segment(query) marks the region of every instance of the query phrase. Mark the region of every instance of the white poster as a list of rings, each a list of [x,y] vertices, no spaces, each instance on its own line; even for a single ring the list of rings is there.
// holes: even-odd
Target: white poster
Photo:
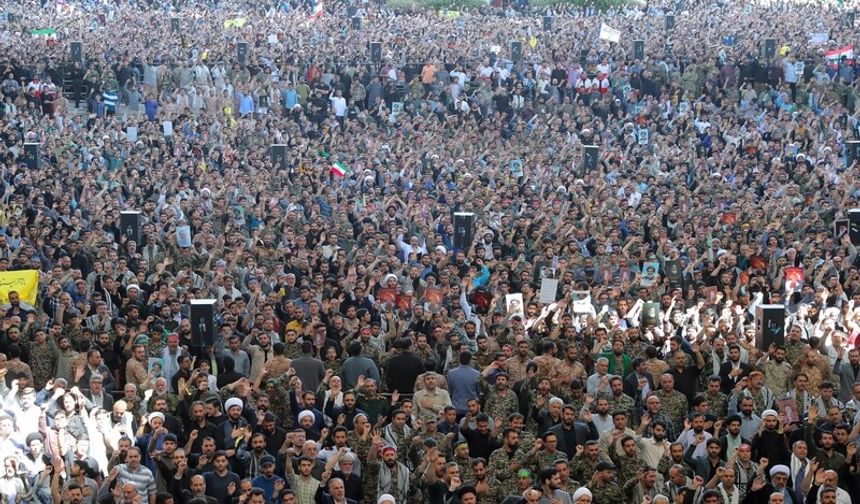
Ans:
[[[181,225],[176,227],[176,235],[177,245],[181,248],[190,248],[192,245],[191,230],[189,225]]]
[[[173,125],[172,121],[164,121],[163,124],[163,135],[166,137],[172,136],[174,131]]]
[[[559,280],[552,278],[543,277],[541,282],[539,302],[542,304],[550,304],[555,302],[556,298]]]
[[[572,291],[571,293],[572,309],[574,313],[593,313],[594,311],[591,301],[590,291]]]
[[[129,126],[126,131],[127,140],[132,143],[136,142],[138,138],[138,128],[134,126]]]
[[[604,23],[602,23],[600,28],[599,37],[602,40],[606,40],[613,43],[619,43],[621,34],[620,30],[614,28]]]
[[[514,294],[506,294],[506,305],[507,313],[509,317],[518,316],[523,319],[525,318],[525,315],[523,303],[523,297],[521,293]]]

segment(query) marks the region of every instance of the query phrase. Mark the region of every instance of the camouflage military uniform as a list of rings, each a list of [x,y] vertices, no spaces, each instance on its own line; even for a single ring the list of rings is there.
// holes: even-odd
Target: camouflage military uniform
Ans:
[[[495,359],[495,352],[491,352],[490,350],[478,350],[473,357],[474,362],[476,363],[479,370],[483,370],[492,363]]]
[[[632,457],[624,453],[619,454],[615,448],[616,443],[613,442],[609,444],[608,452],[611,459],[618,469],[617,477],[619,481],[623,481],[626,482],[635,477],[639,469],[645,467],[645,463],[635,453]]]
[[[765,377],[764,382],[765,386],[769,388],[773,393],[776,400],[782,399],[788,391],[789,385],[793,371],[791,364],[785,361],[778,363],[773,360],[768,360],[762,367],[762,371]]]
[[[533,361],[538,365],[538,377],[540,378],[549,377],[552,371],[562,364],[561,360],[546,354],[534,358]]]
[[[613,481],[605,484],[590,482],[586,486],[592,493],[593,497],[592,502],[594,504],[616,504],[625,502],[623,491],[621,486],[617,483]]]
[[[609,395],[605,397],[609,403],[609,411],[612,412],[620,410],[626,411],[631,423],[634,419],[635,401],[627,395],[622,393],[619,396]]]
[[[587,377],[585,368],[579,361],[571,363],[566,359],[560,362],[557,366],[552,369],[549,375],[552,385],[557,392],[568,389],[571,382],[575,379],[581,380],[584,384]]]
[[[532,356],[530,353],[524,360],[517,355],[505,361],[505,366],[510,376],[510,381],[514,382],[526,378],[526,367]]]
[[[292,418],[292,413],[290,404],[289,389],[289,375],[283,374],[269,381],[273,387],[267,387],[267,392],[270,397],[270,409],[285,425],[290,423]]]
[[[46,384],[48,380],[52,378],[54,363],[58,352],[57,348],[52,341],[42,346],[38,345],[35,341],[29,341],[29,365],[35,382],[31,385],[37,390],[41,390]]]
[[[291,343],[285,342],[284,347],[284,351],[283,355],[287,358],[292,360],[301,357],[301,345],[297,342]]]
[[[534,467],[538,473],[538,471],[554,467],[555,462],[560,459],[567,461],[567,457],[565,452],[558,450],[550,453],[546,449],[542,449],[533,457],[534,461]]]
[[[470,457],[466,459],[460,459],[455,457],[453,461],[457,463],[459,467],[461,481],[466,485],[473,485],[476,483],[474,471],[472,466],[474,459]]]
[[[581,481],[591,481],[596,466],[599,461],[599,459],[594,460],[593,462],[588,458],[582,455],[577,455],[570,461],[570,472],[572,478]]]
[[[516,493],[516,470],[510,470],[510,463],[515,462],[522,467],[527,465],[528,459],[526,452],[520,449],[516,450],[513,454],[509,454],[504,448],[499,448],[491,453],[488,463],[488,468],[489,476],[498,480],[501,494],[508,495]]]
[[[722,392],[718,392],[715,394],[711,394],[710,390],[705,392],[705,397],[709,404],[709,408],[711,413],[718,417],[726,417],[727,415],[728,396]]]
[[[495,504],[501,501],[506,496],[501,493],[501,484],[496,480],[487,476],[487,488],[484,490],[477,488],[477,483],[474,481],[461,480],[466,484],[476,486],[478,491],[477,500],[478,504]]]
[[[487,399],[483,409],[485,413],[494,419],[499,420],[506,421],[507,417],[511,414],[519,411],[519,406],[516,394],[511,389],[506,389],[504,397],[495,387],[491,387],[487,394]]]
[[[659,384],[661,375],[669,371],[670,368],[668,364],[664,361],[655,358],[653,359],[647,359],[644,363],[645,368],[646,372],[651,374],[653,383]]]
[[[785,344],[786,356],[786,360],[790,365],[794,365],[805,350],[808,346],[804,343],[800,341],[793,343],[787,340]],[[773,388],[768,385],[772,390]]]
[[[673,423],[676,432],[680,432],[683,428],[683,421],[686,416],[688,409],[688,403],[686,398],[683,393],[673,390],[670,394],[662,390],[658,390],[653,394],[661,399],[660,408],[661,412],[667,416]]]
[[[522,429],[518,431],[519,437],[519,449],[520,449],[526,452],[530,451],[534,446],[536,438],[534,434]]]
[[[579,488],[583,486],[580,482],[572,479],[568,479],[568,480],[562,483],[561,489],[567,492],[572,496]]]
[[[664,480],[668,480],[668,472],[670,468],[674,465],[678,464],[684,467],[685,474],[689,477],[693,477],[695,474],[691,466],[684,461],[683,459],[679,462],[674,461],[670,456],[666,455],[661,458],[657,468],[657,472],[663,476]]]

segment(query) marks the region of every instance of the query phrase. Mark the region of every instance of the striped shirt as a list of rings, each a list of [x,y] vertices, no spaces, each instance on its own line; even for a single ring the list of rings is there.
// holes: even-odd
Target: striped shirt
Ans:
[[[103,92],[103,98],[106,109],[111,112],[115,112],[117,107],[118,97],[116,91],[111,90]]]
[[[156,495],[156,484],[152,472],[146,466],[139,465],[136,471],[132,471],[127,464],[120,464],[116,466],[119,472],[118,477],[119,484],[131,483],[135,486],[143,501],[146,501],[150,495]]]

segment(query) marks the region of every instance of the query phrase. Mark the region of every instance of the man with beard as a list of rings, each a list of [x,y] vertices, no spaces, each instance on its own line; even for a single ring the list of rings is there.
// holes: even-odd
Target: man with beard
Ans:
[[[604,462],[597,463],[594,473],[586,487],[592,492],[594,504],[616,504],[621,502],[625,502],[622,487],[615,481],[616,477],[616,467],[610,462]]]
[[[571,459],[571,473],[573,478],[579,481],[588,481],[600,461],[599,454],[599,450],[596,442],[588,440],[582,448],[578,448],[576,456]]]
[[[609,446],[609,458],[615,464],[619,471],[619,482],[626,482],[636,477],[640,470],[648,466],[642,461],[638,451],[636,441],[632,436],[624,435],[617,442],[613,441]],[[619,452],[615,448],[619,443],[623,449]]]
[[[190,410],[191,414],[191,422],[186,426],[185,431],[189,433],[186,449],[189,453],[200,453],[203,440],[210,437],[215,437],[217,433],[217,429],[216,425],[208,420],[206,413],[206,406],[204,402],[200,401],[196,401],[191,404]]]
[[[133,484],[137,491],[144,500],[148,499],[150,504],[155,504],[156,491],[155,480],[151,471],[147,468],[141,465],[141,451],[136,447],[130,447],[126,454],[126,463],[115,466],[116,476],[121,481]],[[112,469],[111,474],[114,474]]]
[[[484,413],[480,413],[474,418],[475,424],[474,428],[470,427],[469,423],[473,421],[471,413],[467,413],[462,422],[460,432],[468,443],[469,451],[474,456],[488,459],[493,451],[499,446],[496,433],[490,427],[491,418]],[[474,403],[478,403],[475,398]],[[471,400],[469,404],[474,404]]]
[[[240,486],[240,479],[237,474],[229,471],[227,454],[222,451],[216,451],[213,455],[213,460],[214,470],[204,473],[206,488],[206,495],[214,497],[222,504],[227,504],[231,502],[232,496]]]
[[[242,400],[234,397],[229,399],[225,403],[225,408],[227,415],[227,421],[218,426],[216,439],[219,449],[227,450],[235,448],[234,441],[240,437],[244,436],[244,429],[251,429],[247,421],[242,415],[244,405]]]
[[[705,447],[700,440],[707,442],[713,437],[710,433],[704,430],[705,416],[699,413],[694,413],[691,418],[684,421],[684,430],[678,438],[677,441],[683,444],[685,449],[698,440],[697,447],[691,456],[694,458],[706,456]]]
[[[354,391],[345,391],[343,394],[343,406],[339,408],[336,408],[333,417],[336,421],[336,423],[341,424],[345,427],[350,430],[354,428],[354,419],[356,415],[361,414],[367,415],[365,412],[357,407],[357,397]]]
[[[657,471],[652,467],[643,467],[633,477],[626,480],[622,477],[620,481],[625,481],[622,488],[624,495],[630,502],[639,503],[654,499],[662,490],[662,485],[657,484]]]
[[[803,503],[803,498],[792,489],[787,487],[790,471],[789,467],[784,465],[775,465],[770,470],[771,483],[768,483],[762,475],[752,481],[743,502],[746,504],[774,504],[777,502],[780,504],[799,504]],[[782,500],[774,500],[773,495],[780,495]]]
[[[181,497],[184,501],[187,504],[191,502],[197,502],[201,504],[216,504],[220,501],[214,497],[206,494],[206,479],[202,474],[190,476],[188,488],[182,490]]]
[[[582,418],[588,422],[575,421],[575,412],[573,407],[569,405],[564,405],[562,413],[562,422],[549,429],[549,432],[555,433],[558,437],[561,443],[561,450],[566,454],[569,459],[577,454],[577,446],[584,446],[587,441],[592,440],[597,440],[599,436],[593,422],[590,422],[590,414],[587,414]]]
[[[549,376],[550,380],[556,391],[566,390],[574,379],[583,382],[587,382],[587,375],[585,367],[579,360],[577,347],[572,344],[567,347],[564,359],[550,371]],[[526,352],[528,347],[526,343]],[[520,348],[518,344],[518,352]]]
[[[764,375],[764,385],[772,392],[774,397],[784,397],[788,389],[791,378],[792,370],[791,363],[786,361],[786,350],[784,346],[780,345],[771,345],[768,352],[768,356],[761,359],[758,363],[758,368]],[[789,339],[795,331],[799,341],[800,335],[800,329],[789,332]]]
[[[459,465],[460,469],[459,473],[464,484],[475,484],[475,476],[473,472],[473,464],[476,459],[470,457],[468,444],[463,440],[455,445],[453,453],[454,454],[453,461]]]
[[[488,461],[488,470],[491,478],[499,481],[502,495],[507,495],[514,493],[515,479],[513,475],[528,463],[528,457],[527,453],[519,448],[519,435],[514,429],[508,428],[503,431],[503,446],[492,452]]]
[[[365,496],[370,499],[376,495],[391,494],[396,498],[395,502],[406,502],[409,494],[410,472],[406,466],[397,460],[397,453],[395,448],[391,446],[385,446],[382,436],[377,433],[372,436],[372,443],[367,460],[368,470],[366,476],[376,483],[375,488],[376,492],[374,496]],[[378,455],[381,451],[383,460],[379,461]]]
[[[701,353],[698,343],[695,343],[692,348],[695,359],[695,364],[687,366],[687,355],[684,351],[678,350],[673,355],[673,360],[674,366],[669,372],[675,379],[676,389],[684,395],[690,404],[698,392],[699,374],[705,366],[705,362]]]
[[[505,372],[501,372],[496,375],[495,385],[488,391],[486,400],[484,410],[488,415],[497,420],[506,418],[519,410],[519,404],[515,393],[507,387],[510,376]],[[491,364],[482,374],[485,378],[495,368]]]
[[[263,473],[263,458],[272,456],[266,449],[266,443],[265,436],[259,432],[252,434],[248,443],[249,450],[241,448],[237,450],[235,465],[233,467],[245,477],[253,479]]]
[[[722,381],[722,389],[723,393],[730,394],[735,387],[743,378],[748,377],[751,370],[749,365],[741,361],[741,348],[737,344],[733,344],[728,347],[729,360],[721,365],[719,375]]]
[[[548,499],[553,502],[570,503],[572,498],[569,493],[562,489],[562,482],[560,476],[555,468],[548,468],[540,471],[539,476],[541,484],[541,488],[544,498]]]
[[[703,436],[698,436],[685,451],[684,459],[694,470],[696,475],[709,482],[717,475],[717,470],[725,466],[725,464],[720,457],[720,444],[718,440],[712,439],[706,442]],[[706,455],[697,457],[693,456],[700,444],[704,443],[706,447]]]
[[[844,455],[835,450],[835,441],[833,431],[823,431],[817,444],[813,436],[818,415],[818,406],[812,405],[809,409],[804,435],[804,439],[806,442],[810,453],[814,454],[814,458],[822,469],[829,470],[840,471],[846,462]]]
[[[848,351],[848,358],[847,363],[844,358],[845,348],[841,347],[840,352],[837,356],[836,363],[834,366],[834,371],[838,377],[840,386],[838,398],[841,402],[846,403],[853,399],[853,385],[860,381],[860,349],[855,348]]]
[[[60,457],[55,457],[52,462],[51,491],[51,495],[53,503],[78,504],[84,504],[84,488],[75,482],[69,482],[68,488],[63,487],[62,492],[60,482],[62,470],[62,463]],[[3,495],[7,498],[10,498],[10,495]],[[64,493],[68,498],[63,497]]]
[[[623,411],[627,413],[627,418],[632,420],[635,407],[634,399],[624,393],[623,381],[620,376],[614,376],[609,379],[610,390],[610,394],[606,397],[609,404],[609,409],[614,412]]]
[[[751,443],[754,453],[759,457],[766,458],[774,465],[779,464],[788,465],[790,461],[789,442],[789,438],[788,434],[784,432],[782,421],[778,416],[777,412],[773,410],[765,410],[762,415],[762,421],[758,430],[753,438]]]
[[[146,349],[144,345],[140,344],[135,344],[132,349],[132,357],[126,364],[126,380],[127,384],[134,384],[141,390],[148,390],[151,386],[150,382],[151,378],[147,372],[147,366]]]
[[[732,415],[725,420],[726,429],[726,433],[720,436],[720,430],[715,424],[715,430],[714,435],[719,437],[721,448],[721,459],[728,460],[729,456],[734,453],[736,449],[742,445],[750,445],[750,441],[741,435],[741,427],[742,421],[740,416],[736,415]]]
[[[79,486],[82,492],[81,504],[90,504],[94,503],[98,493],[98,485],[95,480],[87,476],[89,472],[90,468],[85,462],[77,460],[71,463],[69,471],[70,479],[63,484],[63,490],[69,490],[74,485]]]
[[[668,450],[660,461],[657,471],[667,482],[670,477],[670,469],[675,466],[681,467],[685,476],[692,477],[695,473],[691,466],[684,460],[684,455],[685,451],[681,443],[673,443],[670,445],[667,444]]]
[[[490,477],[487,466],[487,462],[483,459],[474,459],[472,466],[472,471],[474,475],[474,481],[463,480],[465,484],[474,486],[477,493],[478,504],[495,504],[501,496],[499,492],[500,485],[498,481]]]
[[[733,468],[735,483],[740,492],[740,499],[743,500],[752,483],[759,471],[759,465],[768,462],[762,458],[758,464],[751,459],[752,454],[750,445],[744,444],[737,448],[735,456],[731,457],[727,463],[727,468]]]
[[[275,474],[276,459],[272,456],[267,454],[259,460],[261,469],[257,476],[252,479],[253,487],[262,489],[265,493],[266,502],[271,502],[272,498],[278,496],[280,492],[285,486],[285,480]]]
[[[172,457],[177,448],[177,436],[172,432],[168,432],[165,427],[158,427],[150,438],[148,449],[151,458],[157,469],[155,473],[156,481],[156,488],[158,492],[163,492],[167,490],[170,478],[175,471],[175,462]],[[157,450],[160,439],[162,450]],[[155,416],[161,414],[157,412],[150,415]]]

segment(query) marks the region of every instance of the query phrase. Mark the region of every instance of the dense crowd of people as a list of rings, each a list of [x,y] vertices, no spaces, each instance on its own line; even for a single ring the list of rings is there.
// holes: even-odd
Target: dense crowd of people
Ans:
[[[0,284],[8,302],[0,307],[0,503],[29,504],[850,504],[860,492],[860,347],[859,235],[848,222],[848,210],[858,206],[860,112],[855,63],[854,1],[655,0],[607,10],[494,2],[481,9],[440,12],[365,2],[258,2],[26,1],[0,3],[0,166],[0,273],[39,270],[36,293]],[[785,322],[773,344],[763,345],[755,316],[762,305],[783,305]],[[191,321],[191,300],[215,299],[216,337],[207,341]],[[120,211],[141,211],[140,234],[121,231]],[[474,214],[474,241],[454,227],[456,211]]]

